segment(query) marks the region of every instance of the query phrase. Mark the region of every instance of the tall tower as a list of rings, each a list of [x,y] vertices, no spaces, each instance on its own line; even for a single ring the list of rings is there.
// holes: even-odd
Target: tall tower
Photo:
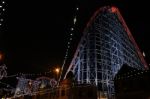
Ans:
[[[96,84],[101,92],[108,97],[111,97],[114,92],[114,84],[113,80],[115,75],[124,63],[135,68],[143,70],[148,68],[146,63],[138,47],[121,15],[118,9],[115,7],[106,6],[101,8],[96,11],[88,23],[83,33],[83,35],[80,41],[75,54],[71,63],[68,69],[68,72],[72,70],[75,75],[75,79],[80,83],[87,83]]]

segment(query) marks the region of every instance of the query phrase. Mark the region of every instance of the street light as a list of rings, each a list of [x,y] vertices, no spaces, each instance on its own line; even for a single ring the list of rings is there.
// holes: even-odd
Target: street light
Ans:
[[[55,68],[56,76],[57,81],[58,79],[58,77],[60,70],[59,68]]]
[[[56,68],[55,71],[58,75],[59,72],[59,68]]]

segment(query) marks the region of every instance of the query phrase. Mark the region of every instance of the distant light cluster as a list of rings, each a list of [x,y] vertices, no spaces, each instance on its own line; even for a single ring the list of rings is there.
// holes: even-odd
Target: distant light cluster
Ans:
[[[4,17],[4,13],[6,9],[5,8],[6,2],[3,0],[1,0],[0,3],[0,29],[2,25],[4,20],[3,15]]]

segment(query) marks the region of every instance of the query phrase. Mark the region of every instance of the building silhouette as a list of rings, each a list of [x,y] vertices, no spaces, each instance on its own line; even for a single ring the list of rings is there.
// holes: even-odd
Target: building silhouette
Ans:
[[[114,81],[113,81],[116,74],[123,64],[128,64],[128,65],[138,69],[143,70],[148,69],[147,65],[132,35],[127,26],[119,11],[116,7],[105,6],[97,10],[91,18],[86,27],[84,30],[83,35],[78,45],[75,53],[71,63],[66,73],[66,76],[69,71],[73,72],[78,83],[88,83],[97,85],[98,89],[100,93],[100,97],[104,97],[111,98],[114,94]]]
[[[118,99],[149,99],[150,97],[150,70],[139,70],[130,66],[129,66],[125,64],[123,64],[123,65],[116,75],[115,76],[114,82],[115,88],[115,98]]]

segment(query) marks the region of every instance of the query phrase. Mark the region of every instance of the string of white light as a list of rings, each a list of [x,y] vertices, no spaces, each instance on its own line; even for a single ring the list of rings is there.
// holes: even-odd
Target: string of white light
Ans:
[[[37,76],[46,75],[50,74],[50,70],[49,72],[37,73],[19,73],[11,75],[5,76],[4,78],[16,77],[21,76]]]
[[[3,15],[6,9],[5,9],[5,4],[6,4],[4,0],[0,1],[0,26],[2,26],[2,23],[3,23],[4,19],[3,19]],[[2,28],[0,27],[0,28]]]
[[[60,76],[58,81],[60,81],[61,77],[62,77],[62,73],[65,65],[68,58],[69,51],[70,49],[71,43],[73,39],[73,35],[74,31],[73,33],[77,20],[77,12],[76,14],[73,18],[73,25],[70,29],[70,38],[67,44],[67,47],[65,55],[61,69],[61,71]],[[76,12],[80,11],[79,10],[79,7],[76,7]]]

